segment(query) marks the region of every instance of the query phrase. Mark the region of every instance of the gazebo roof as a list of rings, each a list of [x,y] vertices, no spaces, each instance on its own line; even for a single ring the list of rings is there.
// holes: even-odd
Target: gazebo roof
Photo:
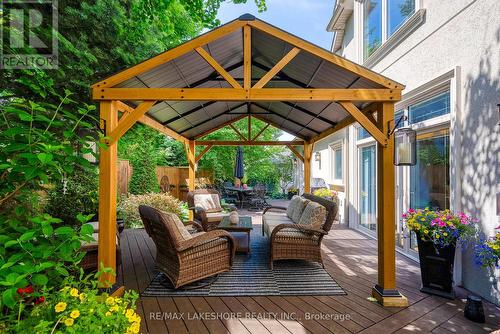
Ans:
[[[112,88],[242,88],[244,84],[244,25],[235,23],[252,21],[251,38],[251,86],[255,85],[283,59],[287,61],[271,78],[262,88],[339,89],[395,89],[400,91],[404,86],[299,38],[247,14],[233,21],[120,73],[96,83],[93,88],[105,86]],[[288,101],[246,100],[184,100],[178,101],[166,100],[158,101],[146,112],[149,116],[167,128],[190,140],[199,138],[212,129],[217,129],[238,119],[251,115],[302,139],[309,140],[331,128],[349,116],[345,108],[335,101],[320,100],[310,101],[302,99],[294,100],[292,96]],[[365,99],[361,101],[353,101],[354,105],[360,109],[371,103]],[[232,77],[227,81],[216,68],[218,64]],[[203,39],[218,31],[221,36],[203,43]],[[140,101],[128,100],[129,105],[133,107],[139,105]],[[185,52],[174,52],[184,47],[188,47]],[[194,43],[195,48],[187,46]],[[177,53],[175,57],[168,53]]]

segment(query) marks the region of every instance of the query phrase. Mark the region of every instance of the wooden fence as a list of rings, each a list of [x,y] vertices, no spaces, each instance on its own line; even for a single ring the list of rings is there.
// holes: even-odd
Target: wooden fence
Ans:
[[[161,186],[161,181],[164,176],[168,177],[168,181],[170,185],[170,193],[177,198],[185,201],[188,190],[186,180],[188,177],[188,167],[176,167],[158,166],[156,171],[158,182]],[[118,160],[118,188],[119,194],[128,194],[128,187],[133,171],[131,164],[128,160]],[[213,181],[213,171],[200,169],[196,173],[196,177],[203,177],[207,178],[211,181]]]

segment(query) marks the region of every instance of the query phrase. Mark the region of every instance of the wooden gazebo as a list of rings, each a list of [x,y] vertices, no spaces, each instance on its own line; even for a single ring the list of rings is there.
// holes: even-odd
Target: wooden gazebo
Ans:
[[[315,142],[355,122],[364,127],[378,142],[378,283],[373,289],[372,295],[385,306],[407,306],[407,299],[396,290],[395,273],[395,187],[393,159],[393,140],[388,136],[394,124],[394,103],[400,100],[403,85],[290,34],[247,14],[168,51],[98,82],[92,86],[92,99],[100,101],[101,126],[106,136],[104,140],[107,148],[100,151],[99,200],[100,234],[99,239],[99,260],[104,266],[114,268],[116,264],[115,252],[117,181],[117,143],[119,138],[138,121],[185,144],[189,163],[189,188],[194,189],[195,165],[210,148],[216,145],[286,145],[304,164],[304,187],[306,192],[310,191],[310,167],[312,149]],[[262,131],[252,134],[251,116],[296,136],[293,141],[258,141]],[[204,136],[225,126],[233,127],[241,140],[234,141],[215,141],[203,140]],[[248,136],[244,136],[231,124],[245,117],[249,120]],[[108,275],[102,277],[102,282],[114,283],[115,277]],[[205,147],[195,156],[196,146]]]

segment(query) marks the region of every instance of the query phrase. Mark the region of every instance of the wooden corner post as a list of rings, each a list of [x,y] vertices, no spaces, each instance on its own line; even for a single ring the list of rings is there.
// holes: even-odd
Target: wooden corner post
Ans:
[[[311,142],[305,142],[304,145],[304,154],[303,158],[304,170],[304,192],[306,193],[310,193],[311,191],[311,160],[313,145]]]
[[[390,137],[385,145],[377,143],[377,171],[378,203],[377,232],[378,254],[378,282],[372,290],[372,296],[378,300],[383,306],[403,307],[408,306],[408,300],[396,289],[396,270],[395,215],[395,167],[393,163],[394,142]],[[381,132],[387,136],[390,130],[394,125],[394,102],[381,103],[381,107],[377,113],[377,124]]]
[[[195,151],[195,141],[193,140],[189,140],[186,152],[187,154],[187,158],[189,167],[188,180],[189,180],[188,187],[189,191],[191,191],[195,190],[195,168],[196,164]],[[194,216],[193,210],[189,210],[189,220],[193,220]]]
[[[99,212],[98,210],[99,222],[98,256],[99,270],[101,265],[107,268],[111,268],[116,272],[116,227],[117,185],[117,139],[106,146],[100,149],[99,168]],[[115,101],[102,101],[100,104],[100,110],[101,124],[105,136],[109,136],[116,128],[118,124],[118,109]],[[113,285],[116,280],[116,276],[105,272],[99,278],[100,287],[107,287]]]

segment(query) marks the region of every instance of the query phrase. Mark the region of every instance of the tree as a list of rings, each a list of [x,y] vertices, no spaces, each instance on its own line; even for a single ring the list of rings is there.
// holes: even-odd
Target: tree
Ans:
[[[160,192],[159,186],[156,173],[156,158],[154,154],[154,148],[146,143],[143,145],[137,144],[131,147],[134,151],[135,158],[131,162],[133,170],[131,179],[129,183],[129,192],[135,195]]]

